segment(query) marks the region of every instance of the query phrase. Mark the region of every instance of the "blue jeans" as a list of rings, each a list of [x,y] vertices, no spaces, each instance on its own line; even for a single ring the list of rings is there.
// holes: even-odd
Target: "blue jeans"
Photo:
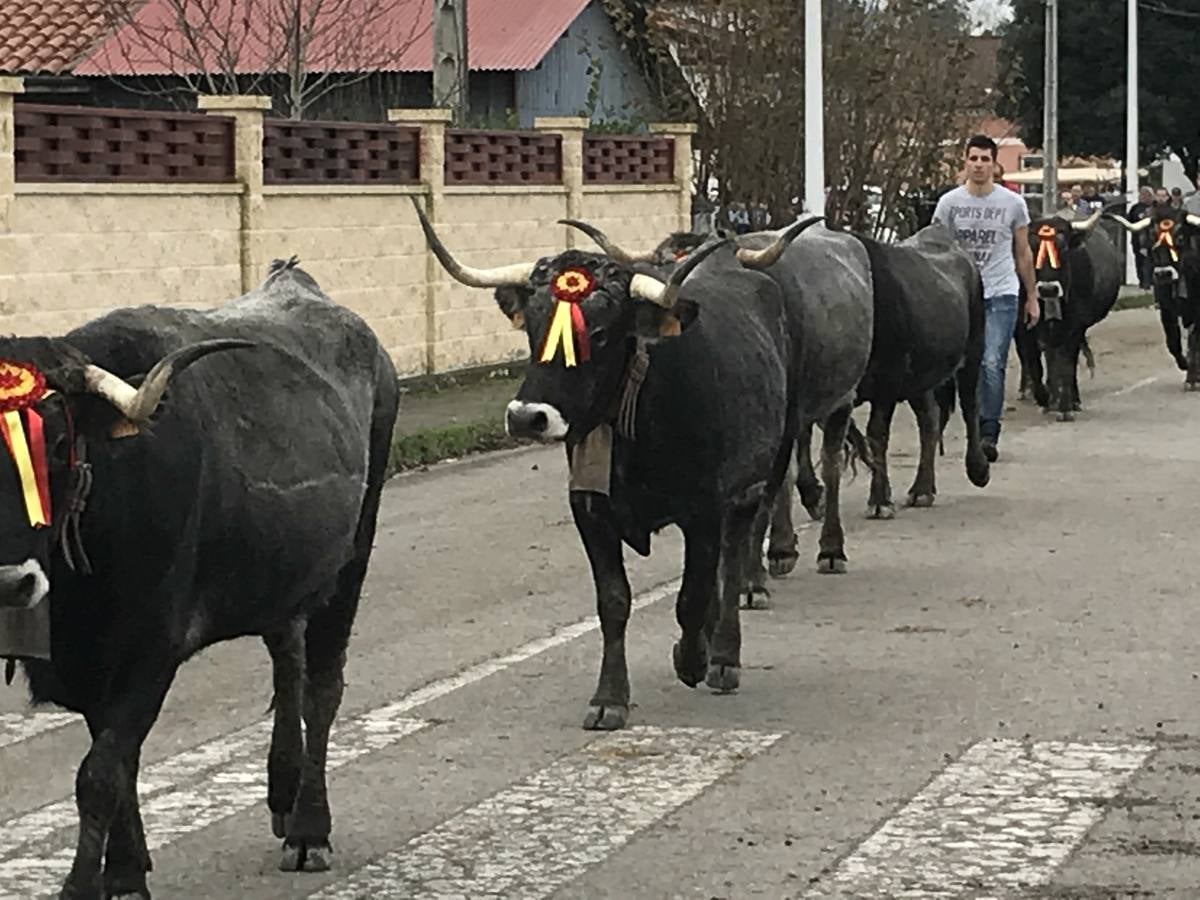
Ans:
[[[985,326],[984,349],[979,384],[981,437],[995,441],[999,437],[1005,398],[1005,375],[1008,356],[1018,317],[1019,300],[1017,294],[1004,294],[985,298]]]

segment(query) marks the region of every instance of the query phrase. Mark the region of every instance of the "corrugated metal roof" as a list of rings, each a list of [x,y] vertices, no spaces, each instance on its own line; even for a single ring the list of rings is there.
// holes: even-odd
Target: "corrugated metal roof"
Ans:
[[[112,0],[0,0],[0,73],[56,75],[67,71],[108,31],[106,10],[112,8]]]
[[[306,61],[309,71],[432,71],[433,0],[358,0],[358,4],[325,6],[325,19],[318,15]],[[535,67],[591,0],[467,0],[469,57],[471,70],[528,70]],[[187,47],[168,0],[148,0],[132,22],[98,45],[74,71],[81,75],[158,75],[198,73],[197,53]],[[282,70],[287,62],[265,25],[279,6],[274,0],[206,0],[203,9],[229,39],[212,42],[203,53],[209,71],[229,71],[229,66],[215,62],[224,54],[236,54],[236,72],[248,74]]]

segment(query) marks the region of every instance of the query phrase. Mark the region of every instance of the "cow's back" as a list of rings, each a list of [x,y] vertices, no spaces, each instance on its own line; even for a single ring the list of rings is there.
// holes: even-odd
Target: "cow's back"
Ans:
[[[127,379],[144,372],[159,359],[186,343],[233,336],[254,341],[256,346],[212,355],[177,376],[148,433],[130,441],[112,441],[111,454],[92,453],[97,489],[112,483],[124,485],[135,516],[157,518],[160,555],[187,558],[196,570],[196,588],[209,594],[204,629],[211,639],[255,630],[255,607],[277,619],[280,604],[310,603],[328,587],[328,578],[353,557],[353,543],[366,491],[372,427],[390,432],[395,413],[395,373],[372,331],[359,317],[330,301],[301,270],[275,271],[261,287],[214,311],[145,307],[115,311],[70,333],[66,338],[100,365]],[[172,562],[165,558],[159,571],[147,566],[146,579],[169,578]],[[161,510],[168,501],[180,507],[173,516]]]
[[[1090,232],[1082,244],[1071,252],[1069,263],[1072,268],[1072,295],[1084,301],[1078,310],[1082,325],[1085,329],[1104,319],[1111,310],[1116,301],[1122,281],[1121,262],[1115,246],[1106,234],[1098,230]]]

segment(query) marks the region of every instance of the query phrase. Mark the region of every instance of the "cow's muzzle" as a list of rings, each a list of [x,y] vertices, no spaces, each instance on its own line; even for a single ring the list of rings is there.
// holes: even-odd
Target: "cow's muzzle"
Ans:
[[[507,433],[513,437],[539,440],[544,442],[561,441],[567,436],[568,424],[557,408],[552,405],[543,403],[529,403],[515,399],[507,407],[505,423]]]
[[[1179,273],[1175,266],[1156,266],[1153,270],[1153,279],[1156,284],[1163,285],[1171,284],[1179,279]]]
[[[1060,299],[1063,295],[1063,288],[1061,282],[1057,281],[1038,281],[1036,288],[1039,299]]]
[[[17,565],[0,566],[0,609],[25,609],[34,607],[49,593],[49,581],[40,563],[31,559]]]

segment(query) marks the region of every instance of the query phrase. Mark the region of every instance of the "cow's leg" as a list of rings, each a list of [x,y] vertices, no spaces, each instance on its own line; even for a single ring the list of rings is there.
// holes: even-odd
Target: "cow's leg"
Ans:
[[[890,432],[896,403],[889,400],[872,401],[867,427],[867,439],[873,459],[872,473],[867,510],[868,517],[879,519],[892,519],[895,515],[895,508],[892,497],[887,460]]]
[[[274,720],[268,759],[268,807],[271,814],[273,834],[280,839],[286,837],[290,818],[299,788],[304,758],[304,740],[302,731],[303,691],[305,678],[304,619],[297,619],[263,638],[272,659]]]
[[[822,447],[822,475],[826,489],[825,514],[819,545],[818,571],[828,574],[845,573],[847,566],[844,545],[844,535],[840,518],[840,483],[841,459],[852,408],[847,406],[833,412],[824,424]]]
[[[681,630],[680,640],[673,646],[673,663],[678,678],[689,687],[695,687],[706,677],[709,657],[709,635],[716,620],[717,586],[720,546],[719,523],[715,517],[702,517],[690,522],[682,529],[684,534],[684,571],[676,606],[676,618]]]
[[[932,390],[914,397],[908,400],[916,418],[919,432],[920,454],[917,472],[908,493],[908,505],[915,507],[928,507],[934,504],[936,494],[935,461],[938,436],[938,417]]]
[[[797,535],[792,515],[791,466],[789,472],[784,485],[776,494],[772,505],[768,546],[768,558],[770,575],[777,578],[788,575],[794,568],[799,559]]]
[[[111,826],[105,853],[103,880],[107,900],[118,898],[135,898],[150,900],[151,895],[147,885],[146,876],[153,869],[146,843],[137,792],[137,782],[140,754],[135,751],[126,761],[127,772],[131,773],[124,786],[124,792]]]
[[[1168,350],[1180,370],[1186,371],[1188,367],[1186,358],[1183,352],[1182,338],[1179,320],[1179,305],[1174,293],[1175,289],[1174,285],[1170,283],[1155,285],[1155,296]]]
[[[603,643],[603,653],[598,683],[584,718],[584,729],[614,730],[624,727],[627,721],[630,691],[625,651],[625,634],[631,608],[631,593],[624,566],[620,536],[613,524],[608,498],[598,493],[576,491],[570,493],[570,507],[592,570]]]
[[[985,487],[990,482],[990,465],[982,447],[980,422],[978,389],[980,360],[978,353],[969,353],[955,376],[959,400],[967,438],[965,457],[965,466],[968,477],[972,484],[978,487]]]
[[[1185,388],[1194,389],[1200,387],[1200,323],[1192,322],[1187,328],[1188,340],[1188,356],[1189,366],[1185,382]]]
[[[797,440],[797,451],[796,455],[798,468],[796,484],[802,504],[814,521],[824,519],[824,490],[815,473],[811,455],[812,436],[814,424],[811,420],[807,420],[801,426]]]
[[[1069,332],[1053,350],[1053,381],[1054,385],[1053,398],[1058,410],[1058,421],[1063,422],[1074,421],[1074,385],[1077,374],[1080,342],[1079,335]]]
[[[1039,327],[1030,330],[1019,317],[1015,332],[1015,340],[1018,358],[1029,382],[1029,386],[1039,407],[1046,409],[1049,404],[1049,394],[1045,383],[1046,373],[1043,366],[1043,356],[1039,338]]]
[[[741,637],[738,593],[744,581],[744,571],[754,521],[760,502],[734,505],[723,513],[721,526],[719,567],[719,592],[716,617],[711,638],[706,683],[710,689],[719,692],[730,692],[738,689],[740,678],[740,657]]]
[[[106,698],[103,711],[88,718],[94,735],[92,746],[81,763],[76,780],[76,801],[79,817],[79,833],[73,864],[60,894],[60,900],[105,900],[105,886],[100,863],[121,806],[136,797],[136,772],[131,770],[131,762],[136,759],[145,738],[157,717],[175,672],[174,665],[160,669],[140,668],[120,679],[121,687]],[[130,831],[121,838],[133,853],[136,839]],[[131,858],[131,867],[139,861]]]

